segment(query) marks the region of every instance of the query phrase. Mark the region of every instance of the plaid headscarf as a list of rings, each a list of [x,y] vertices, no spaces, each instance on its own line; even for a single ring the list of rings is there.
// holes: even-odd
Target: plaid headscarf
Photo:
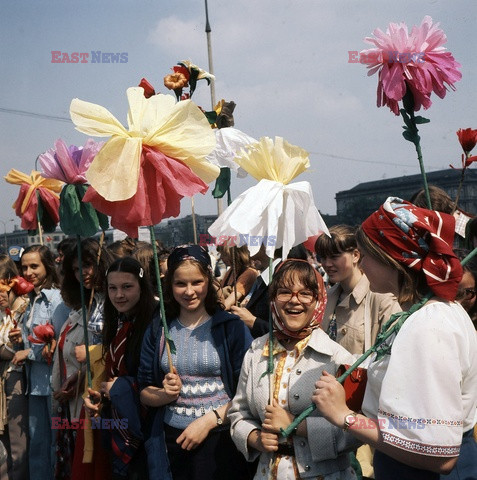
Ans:
[[[399,198],[389,197],[383,205],[363,222],[362,229],[367,236],[395,260],[413,270],[425,274],[428,286],[435,295],[451,302],[455,299],[459,283],[463,273],[461,265],[452,248],[453,244],[455,220],[453,216],[440,212],[420,208]]]
[[[298,331],[292,331],[288,329],[278,313],[275,300],[271,300],[271,311],[273,322],[273,332],[278,340],[291,339],[303,339],[310,335],[312,331],[320,326],[324,313],[327,301],[327,295],[322,276],[316,269],[305,260],[295,259],[287,259],[278,266],[277,271],[290,262],[302,262],[308,264],[315,274],[318,286],[318,295],[312,318],[308,324]]]

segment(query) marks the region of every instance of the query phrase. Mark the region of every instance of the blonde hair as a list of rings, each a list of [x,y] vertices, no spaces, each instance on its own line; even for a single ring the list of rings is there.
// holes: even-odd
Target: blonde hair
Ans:
[[[416,272],[408,268],[394,259],[368,237],[361,227],[356,231],[356,239],[360,250],[371,257],[378,262],[394,269],[398,271],[398,300],[401,305],[409,304],[413,304],[417,302],[427,293],[428,289],[427,283],[423,272]]]

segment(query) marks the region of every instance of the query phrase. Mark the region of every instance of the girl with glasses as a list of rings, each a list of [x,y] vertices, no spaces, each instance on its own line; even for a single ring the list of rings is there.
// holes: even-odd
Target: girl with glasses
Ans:
[[[250,462],[260,457],[255,479],[283,479],[316,478],[345,480],[357,478],[350,467],[348,452],[358,445],[350,435],[333,426],[317,413],[300,423],[294,435],[286,441],[280,437],[280,429],[285,428],[309,405],[315,378],[324,369],[334,374],[341,363],[353,363],[353,356],[332,340],[319,328],[326,305],[326,293],[321,275],[306,261],[286,260],[275,273],[269,288],[273,321],[274,344],[269,346],[268,334],[256,339],[244,359],[238,387],[229,412],[232,436],[238,448]],[[267,371],[268,353],[272,347],[274,369],[272,401],[269,405],[269,377],[263,374]]]

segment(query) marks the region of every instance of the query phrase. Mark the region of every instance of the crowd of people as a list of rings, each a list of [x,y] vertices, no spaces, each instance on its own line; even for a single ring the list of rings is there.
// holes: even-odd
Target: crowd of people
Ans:
[[[152,245],[129,239],[106,246],[96,238],[62,240],[55,253],[41,244],[27,247],[16,264],[8,255],[0,255],[0,480],[133,479],[195,480],[302,479],[350,480],[359,478],[394,479],[477,479],[477,450],[474,431],[477,403],[477,260],[460,265],[470,249],[456,248],[454,216],[448,212],[424,209],[417,196],[414,204],[391,197],[359,227],[336,225],[319,237],[312,253],[300,245],[283,258],[279,248],[270,260],[263,247],[252,259],[246,246],[219,246],[216,251],[195,244],[157,250],[160,275],[157,279]],[[348,393],[336,377],[342,366],[351,364],[377,342],[381,344],[366,361],[367,383],[361,406],[350,408]],[[310,404],[314,407],[286,438],[282,433]],[[398,325],[393,334],[381,343],[383,330]]]

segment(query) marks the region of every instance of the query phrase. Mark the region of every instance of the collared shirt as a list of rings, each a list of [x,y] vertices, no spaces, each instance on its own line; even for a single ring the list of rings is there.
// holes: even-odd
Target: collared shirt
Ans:
[[[328,290],[328,299],[322,323],[323,331],[327,330],[334,315],[336,319],[336,342],[353,354],[363,354],[366,346],[371,348],[382,325],[389,319],[392,314],[402,310],[395,296],[391,294],[371,292],[368,278],[364,274],[351,293],[340,300],[343,290],[339,283]],[[365,341],[367,334],[369,341]]]

